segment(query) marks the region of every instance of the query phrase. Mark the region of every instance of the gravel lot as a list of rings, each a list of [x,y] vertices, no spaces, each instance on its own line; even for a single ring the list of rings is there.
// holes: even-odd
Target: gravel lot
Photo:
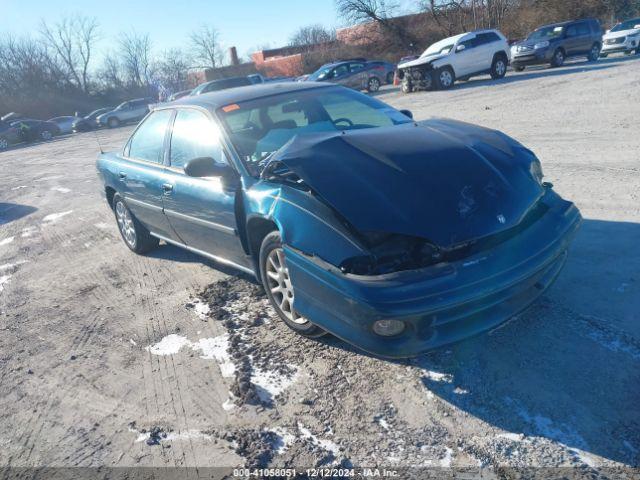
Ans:
[[[164,246],[147,256],[135,256],[121,243],[112,214],[102,199],[94,163],[98,149],[93,132],[0,152],[0,466],[281,466],[352,465],[485,467],[497,475],[510,476],[505,467],[623,466],[640,464],[640,57],[615,57],[592,64],[574,62],[560,69],[531,69],[496,82],[483,78],[457,85],[452,91],[403,94],[390,87],[378,96],[398,108],[411,108],[417,121],[434,116],[455,118],[505,131],[535,151],[559,194],[577,203],[585,219],[562,275],[545,296],[524,313],[496,331],[409,361],[386,361],[370,357],[333,338],[310,342],[291,333],[275,319],[259,289],[250,279],[171,246]],[[119,148],[131,131],[130,127],[97,133],[104,148]]]

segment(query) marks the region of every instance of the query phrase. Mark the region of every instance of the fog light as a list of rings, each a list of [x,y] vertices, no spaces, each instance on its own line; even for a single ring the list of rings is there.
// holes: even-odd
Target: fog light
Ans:
[[[393,336],[397,335],[403,331],[405,327],[404,322],[396,320],[378,320],[373,325],[373,329],[375,333],[381,336]]]

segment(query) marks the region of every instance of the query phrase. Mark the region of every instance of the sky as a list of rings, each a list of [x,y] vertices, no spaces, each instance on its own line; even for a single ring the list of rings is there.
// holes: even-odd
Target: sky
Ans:
[[[291,35],[301,26],[318,23],[330,28],[344,26],[337,16],[334,0],[122,0],[0,0],[0,34],[9,33],[16,35],[27,33],[36,33],[42,18],[53,24],[65,15],[78,14],[98,18],[102,38],[98,45],[100,56],[116,47],[119,33],[134,31],[141,34],[149,33],[155,52],[176,47],[188,47],[189,33],[204,24],[214,26],[219,32],[224,47],[236,46],[239,55],[245,58],[259,46],[268,45],[273,48],[286,45]],[[408,5],[414,0],[403,0],[404,5]]]

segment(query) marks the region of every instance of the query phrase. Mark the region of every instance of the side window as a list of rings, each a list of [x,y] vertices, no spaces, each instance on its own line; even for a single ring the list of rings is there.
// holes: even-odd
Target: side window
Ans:
[[[130,140],[129,145],[128,156],[132,158],[157,163],[163,163],[164,141],[167,127],[172,114],[172,110],[161,110],[150,114],[139,127]]]
[[[470,49],[476,46],[477,42],[476,36],[465,40],[459,43],[459,45],[464,45],[466,50]]]
[[[589,28],[587,24],[585,23],[580,23],[578,24],[577,25],[577,33],[580,37],[581,36],[589,35]]]
[[[566,36],[569,37],[576,37],[578,33],[577,32],[577,27],[574,23],[574,25],[569,25],[566,30]]]
[[[349,69],[351,72],[355,72],[363,69],[364,68],[364,64],[362,63],[352,63],[350,64],[349,65]]]
[[[338,66],[334,69],[334,73],[333,78],[338,77],[344,75],[348,73],[348,66],[347,64],[343,64]]]
[[[216,124],[209,119],[204,113],[191,109],[178,109],[173,127],[170,144],[170,162],[172,167],[182,168],[186,162],[192,159],[202,157],[212,157],[217,164],[226,164],[227,162],[222,150],[219,131]]]

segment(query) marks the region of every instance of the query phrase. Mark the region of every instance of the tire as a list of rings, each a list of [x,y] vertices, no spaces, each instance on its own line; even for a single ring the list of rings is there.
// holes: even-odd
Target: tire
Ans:
[[[405,75],[405,77],[402,82],[401,87],[402,92],[406,94],[412,93],[413,89],[410,82],[408,80]]]
[[[525,70],[525,67],[521,65],[512,66],[514,67],[512,68],[517,72],[521,72]]]
[[[44,130],[42,130],[39,135],[41,140],[46,141],[48,141],[52,139],[54,135],[53,134],[50,130],[46,129]]]
[[[439,68],[435,72],[435,82],[438,89],[447,90],[451,88],[455,82],[455,74],[452,68],[448,66]]]
[[[555,68],[563,65],[565,60],[565,55],[563,50],[561,49],[557,49],[554,53],[551,62],[551,66]]]
[[[508,61],[504,55],[499,54],[494,57],[491,68],[490,74],[492,79],[494,80],[503,78],[505,76],[507,69]]]
[[[159,245],[159,240],[151,235],[148,229],[137,220],[130,211],[124,200],[119,194],[115,194],[113,200],[113,209],[120,234],[124,242],[130,250],[138,254],[142,254],[151,251]]]
[[[377,92],[379,90],[380,86],[380,80],[376,77],[370,77],[367,83],[367,91],[371,93],[373,92]]]
[[[7,149],[9,147],[9,143],[7,139],[3,137],[0,137],[0,151]]]
[[[115,128],[119,126],[120,124],[120,122],[118,118],[116,117],[113,117],[109,118],[107,123],[109,128]]]
[[[593,62],[597,61],[600,56],[600,51],[601,47],[598,43],[594,43],[591,48],[589,55],[588,54],[587,59],[589,62]]]
[[[386,78],[386,80],[387,84],[393,84],[394,82],[394,72],[388,72]]]
[[[297,333],[307,337],[314,338],[324,335],[326,331],[299,315],[292,306],[294,299],[294,293],[289,276],[279,231],[274,231],[265,236],[262,242],[259,255],[259,268],[263,286],[271,304],[279,316],[287,326]]]
[[[640,55],[640,45],[636,48],[635,53],[636,55]]]

